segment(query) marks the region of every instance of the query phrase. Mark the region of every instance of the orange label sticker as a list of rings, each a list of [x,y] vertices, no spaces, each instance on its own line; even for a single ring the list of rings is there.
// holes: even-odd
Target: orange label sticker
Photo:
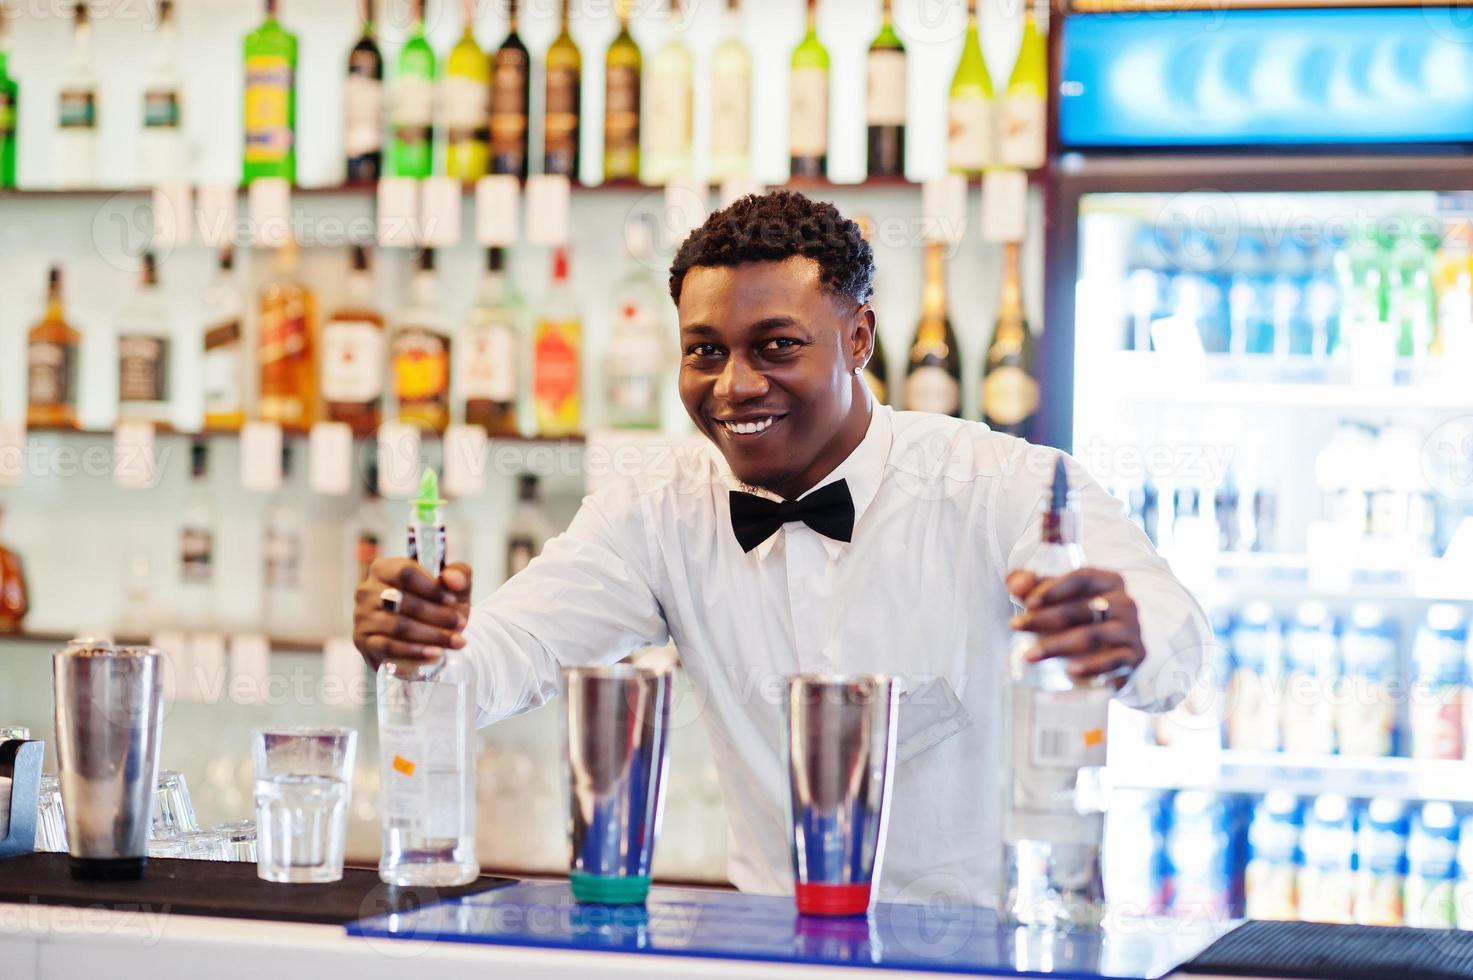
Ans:
[[[1084,744],[1088,747],[1093,747],[1102,744],[1105,739],[1105,733],[1103,729],[1093,729],[1085,732],[1083,736]]]
[[[415,769],[415,763],[396,754],[393,758],[391,765],[394,770],[408,776],[412,776]]]

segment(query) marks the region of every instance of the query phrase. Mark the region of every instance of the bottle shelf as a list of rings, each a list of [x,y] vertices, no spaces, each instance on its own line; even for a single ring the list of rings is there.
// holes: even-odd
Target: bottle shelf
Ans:
[[[160,436],[192,438],[210,438],[231,439],[240,437],[240,430],[235,428],[205,428],[198,430],[183,429],[167,424],[155,424],[155,433]],[[520,444],[572,444],[581,445],[587,442],[587,435],[581,433],[564,436],[554,437],[500,434],[488,436],[489,441]],[[48,434],[84,437],[114,437],[114,430],[60,426],[31,426],[26,429],[29,434]],[[311,430],[297,427],[282,427],[283,437],[291,439],[306,439]],[[442,438],[443,433],[430,429],[420,430],[421,440],[436,441]]]
[[[9,643],[59,649],[80,634],[49,631],[30,631],[8,632],[0,629],[0,648]],[[326,642],[326,638],[290,637],[269,637],[271,654],[322,654]],[[122,634],[112,634],[112,641],[118,646],[147,646],[151,637]],[[222,632],[222,637],[231,635]]]
[[[1473,780],[1467,779],[1468,762],[1461,760],[1436,760],[1389,757],[1310,756],[1293,754],[1223,750],[1213,754],[1161,746],[1143,746],[1131,750],[1126,761],[1108,767],[1113,787],[1158,790],[1194,789],[1218,792],[1260,794],[1280,790],[1303,796],[1334,794],[1357,798],[1384,797],[1407,800],[1443,800],[1456,803],[1473,803]]]

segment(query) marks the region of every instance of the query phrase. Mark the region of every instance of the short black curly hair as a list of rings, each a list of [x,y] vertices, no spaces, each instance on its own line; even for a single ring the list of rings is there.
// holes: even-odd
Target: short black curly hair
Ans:
[[[671,265],[669,283],[671,298],[678,306],[685,274],[695,266],[733,266],[749,262],[780,261],[799,255],[816,260],[824,289],[863,304],[873,294],[874,252],[855,222],[846,218],[829,202],[815,201],[798,192],[784,189],[760,195],[747,195],[713,214],[684,240]]]

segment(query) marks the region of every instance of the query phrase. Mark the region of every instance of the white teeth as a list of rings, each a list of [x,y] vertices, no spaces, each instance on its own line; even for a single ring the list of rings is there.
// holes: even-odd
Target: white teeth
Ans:
[[[758,421],[750,422],[725,422],[721,423],[731,432],[738,434],[753,434],[766,430],[774,421],[772,416]]]

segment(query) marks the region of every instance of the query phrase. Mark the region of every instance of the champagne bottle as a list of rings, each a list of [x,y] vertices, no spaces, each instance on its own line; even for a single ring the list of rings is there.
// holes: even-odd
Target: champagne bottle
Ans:
[[[604,157],[604,180],[633,180],[638,178],[640,170],[641,91],[642,55],[629,30],[629,7],[632,0],[617,0],[620,30],[608,49],[606,60],[606,75]]]
[[[871,44],[867,59],[867,82],[866,105],[868,145],[868,174],[872,177],[903,177],[905,172],[906,68],[905,49],[893,25],[891,0],[883,0],[881,29]]]
[[[681,36],[680,21],[682,15],[680,0],[668,0],[667,37],[655,52],[650,65],[647,99],[651,123],[647,127],[643,182],[658,186],[690,175],[692,163],[693,58]]]
[[[245,70],[244,107],[245,139],[241,180],[247,183],[259,177],[276,177],[294,183],[296,176],[295,130],[297,38],[285,29],[276,16],[277,0],[266,0],[266,19],[244,39]]]
[[[50,270],[45,315],[29,330],[27,340],[27,426],[77,428],[77,404],[80,333],[65,320],[62,298],[62,280],[60,268],[53,266]]]
[[[751,116],[752,60],[751,53],[741,39],[739,0],[728,0],[728,34],[715,50],[712,59],[712,119],[710,153],[710,178],[715,182],[748,177],[751,172]]]
[[[961,57],[952,80],[948,105],[948,165],[951,171],[977,177],[992,161],[993,153],[992,140],[993,87],[980,46],[976,0],[968,0],[968,19]]]
[[[519,0],[508,0],[508,35],[494,55],[492,66],[490,125],[491,153],[491,173],[509,174],[525,180],[528,174],[529,80],[530,61],[527,48],[518,33],[518,16]]]
[[[947,310],[942,243],[928,240],[925,246],[925,279],[921,317],[910,352],[905,389],[905,405],[908,410],[925,411],[954,416],[960,416],[960,359],[954,332]]]
[[[315,297],[297,281],[299,247],[290,237],[277,251],[275,276],[261,288],[259,307],[259,337],[258,360],[260,383],[259,415],[262,420],[276,423],[287,429],[305,430],[313,423],[316,409]]]
[[[807,0],[807,26],[805,34],[792,55],[790,83],[790,170],[793,177],[822,179],[827,175],[829,56],[817,35],[817,0]]]
[[[544,111],[544,173],[561,174],[574,181],[578,178],[580,159],[581,55],[569,30],[569,0],[561,0],[560,31],[547,51]]]
[[[477,43],[474,32],[475,0],[463,0],[463,33],[448,55],[444,85],[446,140],[445,170],[447,175],[463,182],[474,182],[486,173],[489,159],[489,105],[491,80],[490,61]]]
[[[384,319],[375,301],[373,280],[366,251],[362,246],[353,246],[351,270],[346,282],[344,302],[322,327],[321,394],[328,420],[349,424],[356,436],[371,435],[378,428],[385,369]]]
[[[8,22],[4,11],[0,8],[0,190],[16,188],[16,170],[19,92],[16,80],[8,72]]]
[[[1032,10],[1026,13],[1021,46],[1002,100],[999,158],[1004,165],[1026,168],[1043,167],[1046,158],[1047,78],[1047,60],[1044,36],[1039,31]]]
[[[422,179],[431,175],[433,164],[434,87],[436,72],[436,57],[425,36],[423,0],[411,0],[412,25],[409,36],[399,53],[392,95],[392,169],[396,176]]]
[[[362,0],[362,32],[349,55],[344,95],[344,151],[346,159],[346,178],[351,183],[374,183],[382,176],[383,59],[375,37],[372,19],[372,0]]]
[[[1004,244],[1004,268],[999,307],[992,342],[987,353],[981,387],[983,421],[994,430],[1021,437],[1027,436],[1030,423],[1039,405],[1039,386],[1034,377],[1034,338],[1027,324],[1022,303],[1019,263],[1020,245],[1014,241]]]
[[[554,249],[553,282],[537,317],[534,340],[532,390],[538,436],[556,438],[579,433],[581,425],[581,327],[575,296],[569,283],[568,257],[565,248]]]

